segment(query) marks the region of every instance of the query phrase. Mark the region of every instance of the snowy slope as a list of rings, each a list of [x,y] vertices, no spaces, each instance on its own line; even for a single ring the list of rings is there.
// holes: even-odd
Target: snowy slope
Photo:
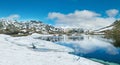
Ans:
[[[41,40],[39,40],[35,39],[30,36],[22,37],[11,37],[7,35],[1,34],[0,35],[0,65],[102,65],[102,64],[86,59],[82,57],[81,56],[79,60],[77,59],[80,57],[73,55],[66,53],[68,52],[72,52],[73,50],[69,48],[54,44],[54,43]],[[32,51],[34,50],[27,48],[31,46],[31,43],[36,43],[36,42],[40,44],[37,48],[41,48],[39,49],[43,48],[50,49],[54,50],[54,49],[58,51],[50,51],[52,50],[46,51]]]
[[[39,51],[41,49],[46,50],[56,51],[67,52],[73,52],[73,49],[66,47],[55,44],[51,42],[46,41],[38,39],[35,39],[30,36],[25,36],[27,37],[13,37],[15,38],[11,37],[5,38],[6,40],[14,44],[16,44],[20,46],[25,46],[29,48],[32,47],[32,43],[33,44],[38,48]],[[41,50],[41,51],[42,51],[43,50]]]

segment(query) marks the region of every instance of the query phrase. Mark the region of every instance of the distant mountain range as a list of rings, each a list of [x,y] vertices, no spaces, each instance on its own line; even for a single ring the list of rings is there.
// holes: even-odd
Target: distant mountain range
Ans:
[[[37,33],[46,34],[50,34],[54,33],[52,34],[59,33],[63,32],[63,29],[59,28],[57,28],[53,26],[46,24],[45,24],[40,21],[33,20],[24,22],[20,22],[16,20],[11,20],[1,19],[0,22],[0,33],[9,34],[26,34]]]

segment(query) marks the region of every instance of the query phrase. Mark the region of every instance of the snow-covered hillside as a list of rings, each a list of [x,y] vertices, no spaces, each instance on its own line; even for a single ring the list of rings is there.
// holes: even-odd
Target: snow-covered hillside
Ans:
[[[72,52],[74,51],[70,48],[58,45],[51,42],[50,42],[45,41],[36,39],[32,38],[36,36],[31,35],[33,36],[17,37],[12,37],[7,35],[1,34],[0,35],[0,65],[102,65],[102,64],[86,59],[87,58],[80,57],[80,60],[78,56],[72,55],[67,52]],[[38,48],[36,49],[32,49],[32,44],[33,44]]]

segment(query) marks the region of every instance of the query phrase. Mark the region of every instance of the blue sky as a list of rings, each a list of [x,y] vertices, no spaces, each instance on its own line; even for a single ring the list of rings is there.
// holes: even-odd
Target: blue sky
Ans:
[[[48,14],[51,12],[55,12],[60,13],[65,15],[67,14],[74,13],[76,10],[81,11],[86,10],[97,13],[101,14],[101,17],[107,17],[108,15],[107,16],[106,11],[111,9],[115,9],[119,11],[120,9],[120,0],[0,0],[0,18],[2,17],[6,17],[10,15],[17,14],[20,16],[20,20],[28,20],[33,19],[40,20],[46,23],[52,24],[56,24],[56,21],[52,19],[50,20],[48,20]],[[119,15],[117,15],[116,18],[119,18]]]

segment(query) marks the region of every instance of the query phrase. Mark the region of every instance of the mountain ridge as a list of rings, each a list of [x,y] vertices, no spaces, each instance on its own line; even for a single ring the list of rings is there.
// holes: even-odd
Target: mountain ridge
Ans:
[[[38,33],[46,34],[55,33],[53,34],[57,33],[61,33],[62,31],[62,29],[61,28],[57,28],[53,26],[46,24],[45,24],[40,21],[33,20],[22,22],[20,22],[16,20],[9,20],[4,19],[0,20],[0,33],[11,34],[21,34],[19,33],[25,34]]]

